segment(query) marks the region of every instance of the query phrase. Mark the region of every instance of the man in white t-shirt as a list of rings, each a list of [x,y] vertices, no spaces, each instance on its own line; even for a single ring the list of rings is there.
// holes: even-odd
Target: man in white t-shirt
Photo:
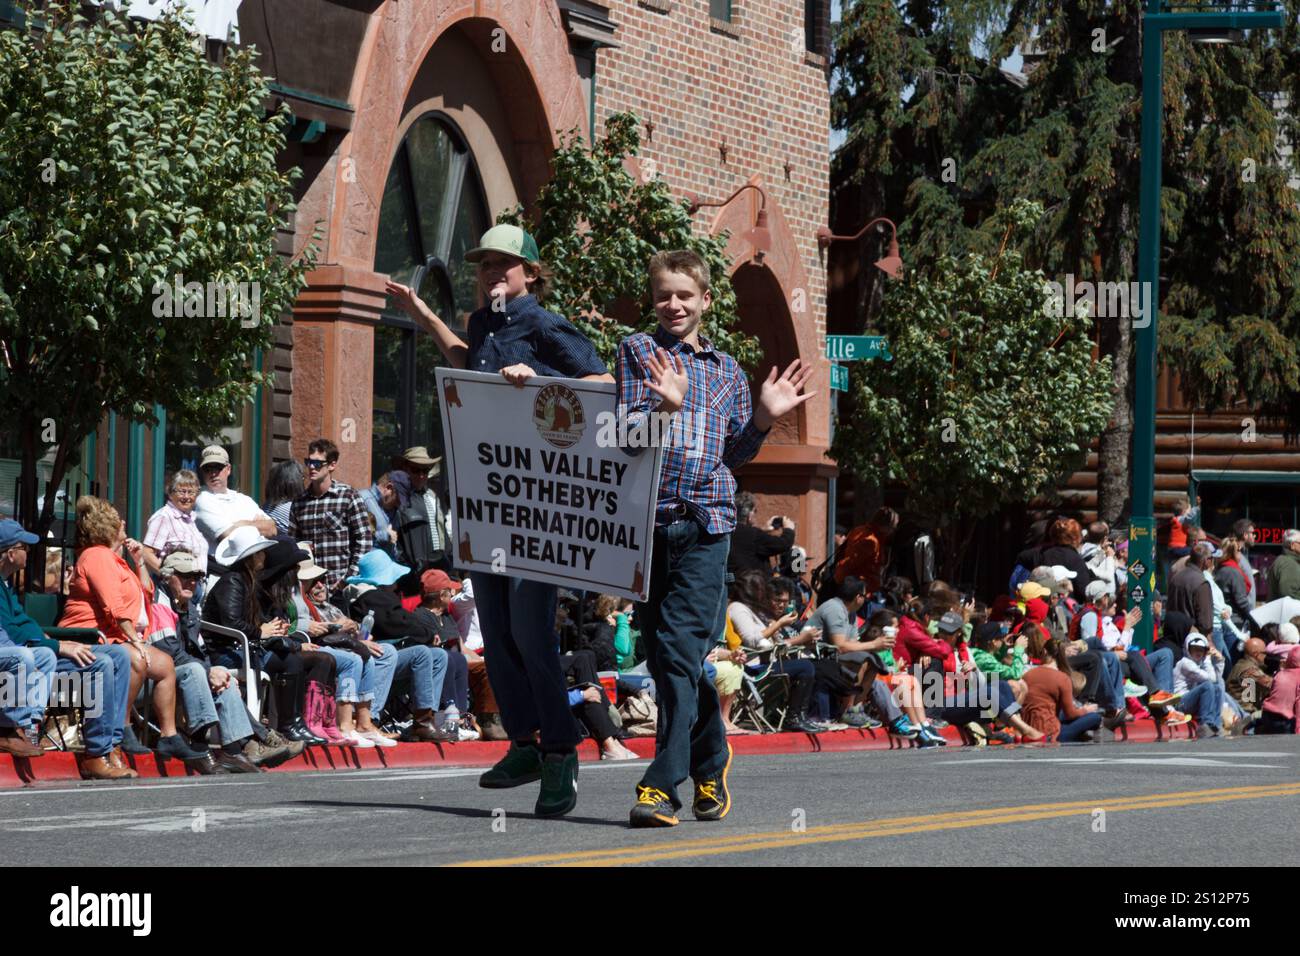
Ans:
[[[278,531],[274,521],[248,496],[228,488],[228,479],[231,469],[229,457],[224,448],[212,444],[203,450],[199,470],[205,489],[198,495],[194,508],[195,522],[208,543],[210,554],[214,554],[220,542],[238,528],[244,526],[253,526],[266,538],[276,537]],[[215,559],[210,558],[210,563],[215,563]]]

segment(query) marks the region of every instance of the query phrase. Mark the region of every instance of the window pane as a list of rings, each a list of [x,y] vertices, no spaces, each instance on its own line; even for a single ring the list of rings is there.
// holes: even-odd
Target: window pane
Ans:
[[[388,470],[391,457],[418,442],[407,442],[400,426],[402,387],[403,352],[406,340],[412,333],[408,330],[392,326],[380,325],[375,328],[374,339],[372,461],[371,479]]]
[[[441,455],[444,447],[436,386],[435,369],[446,364],[439,349],[430,335],[418,331],[415,335],[415,373],[414,418],[411,431],[417,437],[411,444],[423,444],[428,447],[431,456],[436,457]]]
[[[729,22],[731,19],[731,0],[710,0],[710,15],[712,18]]]
[[[228,486],[233,489],[240,490],[240,478],[243,459],[243,424],[242,415],[238,423],[224,428],[216,436],[196,437],[190,433],[180,431],[169,415],[167,420],[164,453],[164,476],[170,475],[184,467],[198,473],[202,449],[211,444],[218,444],[227,451],[231,462],[231,472],[228,478]],[[246,414],[251,415],[253,409],[249,406],[243,406]],[[156,493],[161,497],[161,489]]]
[[[482,235],[490,226],[480,190],[476,172],[471,164],[466,173],[460,196],[447,265],[449,270],[458,314],[456,328],[466,328],[469,313],[477,307],[478,301],[477,266],[464,261],[464,254],[477,245]]]
[[[376,247],[375,272],[390,274],[395,282],[408,283],[418,263],[418,250],[414,247],[410,214],[410,200],[401,169],[406,154],[400,149],[391,167],[382,201]]]
[[[438,122],[432,119],[422,119],[413,125],[407,136],[407,153],[410,157],[412,180],[420,234],[424,255],[444,256],[445,243],[443,209],[450,199],[447,195],[449,174],[453,160],[454,146],[451,138]]]

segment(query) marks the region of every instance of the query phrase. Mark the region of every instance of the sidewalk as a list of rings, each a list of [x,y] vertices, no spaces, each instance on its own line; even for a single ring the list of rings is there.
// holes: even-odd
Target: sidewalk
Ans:
[[[472,742],[455,744],[403,743],[394,748],[313,747],[269,772],[278,773],[394,768],[481,767],[493,765],[507,749],[506,742]],[[789,733],[729,737],[736,754],[787,754],[905,749],[909,742],[891,737],[883,731],[849,730],[819,734]],[[49,751],[44,756],[30,760],[0,754],[0,788],[7,789],[39,784],[81,781],[73,753]],[[187,771],[179,761],[161,761],[152,756],[130,760],[143,779],[187,776]],[[1150,718],[1128,724],[1128,742],[1149,743],[1157,739],[1156,726]],[[654,756],[654,738],[642,737],[625,740],[624,744],[643,758]],[[588,739],[580,745],[579,756],[585,763],[599,760],[596,744]],[[942,732],[950,747],[962,745],[957,731],[950,726]],[[1188,736],[1185,727],[1172,731],[1176,740]],[[1107,735],[1102,742],[1121,741],[1117,735]]]

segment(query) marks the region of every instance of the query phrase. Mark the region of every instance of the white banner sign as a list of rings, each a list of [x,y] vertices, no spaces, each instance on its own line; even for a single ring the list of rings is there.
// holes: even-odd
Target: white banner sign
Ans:
[[[608,383],[537,377],[521,388],[510,385],[499,375],[440,368],[436,370],[451,496],[456,567],[548,582],[575,590],[588,590],[644,600],[648,592],[650,559],[661,454],[660,447],[646,447],[636,456],[618,447],[608,447],[616,401],[615,385]]]

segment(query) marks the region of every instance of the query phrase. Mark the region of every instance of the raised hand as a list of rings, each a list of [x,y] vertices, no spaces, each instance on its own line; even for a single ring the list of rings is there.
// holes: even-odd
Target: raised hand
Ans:
[[[437,318],[424,301],[420,299],[415,288],[386,279],[385,292],[392,297],[397,305],[413,319],[422,324],[428,325],[430,319]]]
[[[802,391],[815,370],[812,365],[797,359],[778,377],[777,368],[773,366],[767,378],[762,384],[754,415],[755,426],[761,431],[766,431],[778,420],[811,398],[815,393]]]
[[[680,410],[684,404],[686,394],[689,388],[689,379],[680,356],[672,355],[661,348],[646,359],[645,366],[650,375],[646,380],[646,386],[661,398],[660,411],[673,412]]]

